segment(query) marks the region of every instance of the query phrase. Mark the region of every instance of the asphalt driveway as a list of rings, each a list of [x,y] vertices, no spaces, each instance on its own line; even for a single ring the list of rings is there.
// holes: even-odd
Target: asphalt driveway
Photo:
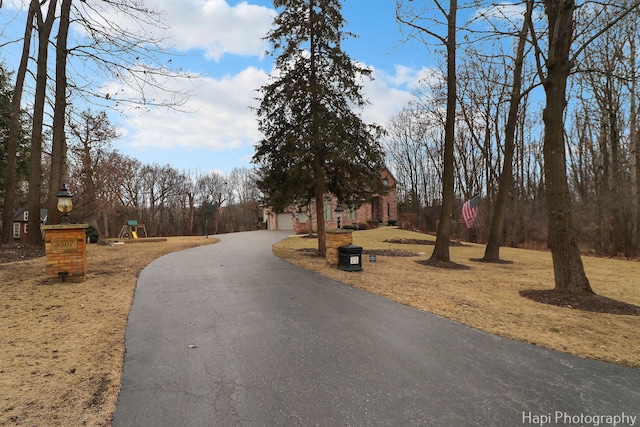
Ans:
[[[261,231],[223,235],[221,243],[170,254],[151,263],[140,274],[126,332],[126,350],[122,385],[112,427],[179,426],[481,426],[640,425],[640,370],[575,357],[483,333],[452,321],[380,298],[296,267],[273,256],[270,246],[287,235],[281,232]]]

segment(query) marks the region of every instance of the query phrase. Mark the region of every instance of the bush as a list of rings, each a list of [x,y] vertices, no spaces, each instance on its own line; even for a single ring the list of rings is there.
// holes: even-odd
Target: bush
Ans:
[[[99,233],[96,227],[90,225],[85,231],[86,236],[89,243],[97,243],[99,240]]]
[[[374,229],[377,228],[380,222],[379,220],[375,219],[369,219],[368,221],[367,219],[368,228]]]
[[[367,230],[370,228],[367,223],[357,223],[355,224],[347,224],[343,226],[342,225],[342,229],[353,230],[357,231],[358,230]]]

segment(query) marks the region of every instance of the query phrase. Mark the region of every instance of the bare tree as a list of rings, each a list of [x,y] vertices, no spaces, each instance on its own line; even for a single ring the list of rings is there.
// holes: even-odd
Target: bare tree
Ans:
[[[217,235],[220,218],[220,213],[223,204],[227,201],[224,195],[228,194],[228,183],[226,177],[216,172],[211,172],[199,178],[197,185],[204,222],[205,235],[212,231]]]
[[[515,149],[515,141],[519,107],[522,96],[522,77],[527,33],[533,10],[533,0],[527,0],[525,14],[517,45],[513,71],[513,81],[510,94],[508,118],[505,128],[504,161],[499,183],[499,187],[491,223],[489,235],[484,255],[483,260],[494,262],[500,260],[500,249],[504,227],[504,221],[508,202],[512,195],[513,173],[513,160]]]
[[[544,129],[544,170],[547,201],[548,229],[548,245],[552,253],[554,269],[555,290],[578,294],[593,293],[583,266],[576,238],[572,215],[571,196],[567,178],[564,121],[564,115],[567,103],[566,95],[567,81],[580,53],[607,30],[617,24],[632,10],[638,7],[640,1],[619,7],[616,17],[587,38],[572,52],[573,44],[576,37],[574,15],[577,6],[574,0],[542,0],[548,23],[547,52],[543,53],[540,43],[535,44],[539,75],[546,94],[546,105],[543,113]],[[539,39],[531,22],[531,30],[535,42]],[[593,5],[600,8],[606,5]]]
[[[69,84],[77,95],[94,104],[106,108],[118,107],[124,104],[131,104],[145,108],[156,107],[179,108],[187,101],[188,95],[173,84],[178,79],[190,80],[196,78],[195,74],[183,71],[175,66],[165,46],[164,39],[161,34],[168,29],[162,18],[162,11],[146,6],[146,2],[126,0],[110,0],[103,2],[75,2],[72,11],[72,19],[80,28],[79,35],[68,49],[76,64],[82,64],[83,68],[77,70],[73,66]],[[118,87],[113,92],[99,91],[104,80],[118,83],[109,87]]]
[[[640,162],[640,105],[638,105],[638,87],[636,69],[638,69],[637,62],[637,32],[633,31],[636,27],[632,23],[628,26],[629,54],[629,67],[631,71],[630,76],[629,88],[630,96],[630,173],[631,195],[632,223],[631,231],[632,241],[632,252],[637,254],[640,249],[640,187],[638,178]],[[634,17],[636,22],[639,15],[637,11],[630,15]]]
[[[449,248],[451,231],[451,219],[453,211],[454,195],[454,180],[455,176],[454,165],[455,121],[457,98],[456,52],[457,44],[456,40],[458,4],[457,0],[449,0],[448,8],[443,5],[441,1],[434,0],[437,9],[443,16],[446,22],[446,35],[439,34],[419,22],[425,18],[424,11],[405,11],[401,3],[396,3],[396,16],[399,22],[407,26],[418,33],[418,37],[425,35],[437,39],[446,49],[446,69],[447,93],[444,147],[442,185],[442,205],[439,218],[436,241],[430,260],[441,262],[450,262]]]
[[[168,164],[163,166],[154,164],[152,165],[144,165],[141,169],[139,176],[142,186],[142,197],[143,201],[140,211],[140,216],[142,220],[147,226],[151,234],[156,235],[175,235],[175,225],[171,224],[169,220],[172,215],[171,209],[171,205],[179,196],[181,188],[180,184],[181,176],[180,172]]]
[[[67,104],[67,42],[70,23],[70,12],[72,0],[62,0],[56,40],[55,85],[55,91],[53,121],[53,132],[47,205],[48,215],[47,220],[48,224],[58,224],[60,220],[60,212],[56,209],[57,201],[56,194],[61,187],[63,178],[66,172],[66,145],[65,128]]]
[[[399,205],[405,224],[421,228],[429,226],[435,230],[436,218],[429,214],[430,206],[439,204],[439,200],[442,189],[443,151],[443,137],[442,132],[444,120],[437,97],[432,94],[439,89],[432,84],[441,84],[434,82],[423,82],[416,97],[416,101],[391,118],[386,128],[385,146],[389,165],[398,181],[403,184],[399,187]]]
[[[109,194],[109,183],[112,179],[111,170],[107,162],[111,148],[111,144],[118,136],[114,126],[110,122],[105,112],[93,113],[90,109],[80,113],[78,120],[71,121],[68,126],[69,140],[69,147],[71,155],[71,176],[75,183],[74,191],[76,207],[74,211],[76,215],[95,226],[104,211],[108,211],[112,199]]]
[[[45,15],[40,7],[35,10],[36,28],[38,36],[38,46],[36,80],[36,87],[34,100],[31,138],[28,210],[29,210],[28,227],[29,232],[27,238],[28,243],[37,245],[42,243],[42,237],[40,230],[42,199],[42,191],[41,187],[42,177],[42,150],[44,117],[47,87],[47,73],[49,46],[49,38],[55,19],[57,1],[50,1]]]
[[[386,127],[387,131],[385,146],[390,165],[393,169],[395,177],[402,183],[401,194],[402,203],[411,211],[417,213],[421,207],[427,200],[422,192],[422,181],[425,175],[425,157],[422,133],[423,128],[415,119],[416,113],[407,108],[393,116]]]
[[[564,113],[566,105],[566,92],[567,80],[573,66],[570,56],[571,46],[573,38],[575,2],[571,0],[544,0],[545,12],[548,20],[549,38],[545,65],[546,75],[540,70],[540,75],[546,95],[546,104],[543,115],[545,128],[544,143],[544,166],[547,201],[548,227],[548,245],[552,253],[556,289],[576,293],[593,293],[584,270],[573,227],[570,192],[567,181],[564,136]]]

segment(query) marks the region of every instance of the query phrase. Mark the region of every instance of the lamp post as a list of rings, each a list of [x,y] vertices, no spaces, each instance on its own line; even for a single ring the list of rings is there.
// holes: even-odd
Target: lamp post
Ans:
[[[69,223],[69,213],[72,211],[73,207],[72,199],[73,195],[69,192],[65,184],[63,182],[61,190],[56,194],[57,200],[57,207],[58,211],[62,214],[61,218],[61,222],[65,224]]]
[[[336,215],[337,223],[337,228],[340,229],[341,227],[341,220],[344,209],[339,205],[338,204],[334,211]]]

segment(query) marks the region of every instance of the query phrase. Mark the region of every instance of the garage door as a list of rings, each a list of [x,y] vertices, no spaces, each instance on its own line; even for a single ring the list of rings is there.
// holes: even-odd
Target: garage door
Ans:
[[[292,230],[294,229],[293,225],[293,221],[291,213],[281,213],[277,215],[277,229],[280,230]]]

